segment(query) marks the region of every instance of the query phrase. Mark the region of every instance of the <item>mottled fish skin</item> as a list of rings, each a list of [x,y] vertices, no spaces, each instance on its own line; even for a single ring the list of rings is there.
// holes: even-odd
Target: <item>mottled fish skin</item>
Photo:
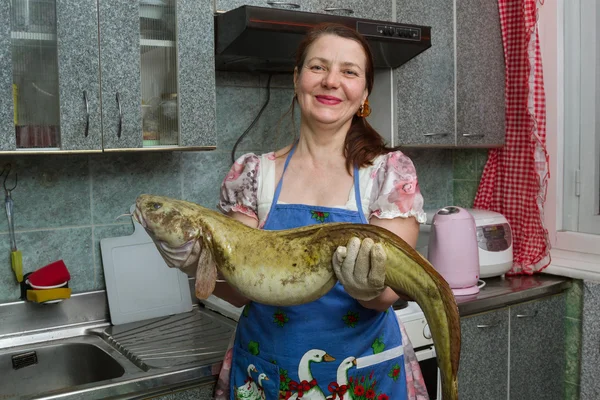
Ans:
[[[329,291],[337,281],[331,264],[332,255],[338,246],[345,246],[351,237],[370,238],[384,247],[387,256],[386,285],[413,298],[425,313],[432,334],[442,377],[443,400],[458,400],[457,378],[460,353],[460,322],[457,305],[450,287],[429,262],[398,236],[383,228],[366,224],[335,223],[321,224],[287,230],[269,231],[251,228],[231,218],[193,203],[160,196],[142,195],[137,198],[134,217],[149,233],[169,266],[180,268],[202,281],[202,289],[195,292],[199,298],[207,298],[214,288],[217,268],[230,285],[252,301],[270,305],[290,306],[314,301]],[[216,268],[209,263],[199,262],[200,251],[206,245],[216,264]]]

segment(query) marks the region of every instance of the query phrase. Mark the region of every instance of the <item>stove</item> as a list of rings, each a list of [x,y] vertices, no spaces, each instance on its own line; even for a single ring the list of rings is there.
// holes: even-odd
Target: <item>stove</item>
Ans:
[[[412,344],[414,349],[417,350],[424,347],[429,347],[433,346],[433,342],[429,326],[423,312],[416,302],[409,301],[405,307],[398,309],[394,311],[399,318],[403,323],[407,332],[409,339]]]
[[[394,305],[394,311],[403,324],[407,333],[409,339],[414,349],[428,393],[430,400],[435,400],[442,399],[441,394],[441,377],[437,363],[436,354],[431,333],[426,319],[423,312],[416,302],[408,301],[406,306],[396,309],[396,305]]]

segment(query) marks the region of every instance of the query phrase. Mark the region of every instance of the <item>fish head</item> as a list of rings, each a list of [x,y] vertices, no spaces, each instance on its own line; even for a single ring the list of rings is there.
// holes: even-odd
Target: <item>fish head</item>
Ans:
[[[153,240],[168,266],[184,270],[191,267],[194,272],[204,243],[203,224],[189,202],[183,201],[161,196],[142,194],[136,200],[136,208],[132,217],[142,226]]]
[[[151,237],[167,244],[172,247],[178,247],[183,246],[191,240],[202,238],[202,226],[195,221],[195,216],[193,211],[187,202],[161,196],[142,194],[136,200],[136,208],[133,215],[134,219],[141,224]]]
[[[170,268],[178,268],[189,276],[195,276],[196,296],[201,299],[207,299],[214,290],[217,277],[217,269],[208,244],[211,242],[210,230],[205,227],[202,218],[202,213],[198,212],[199,206],[193,203],[161,196],[142,194],[136,200],[136,208],[132,217],[143,227],[152,239],[162,257]]]

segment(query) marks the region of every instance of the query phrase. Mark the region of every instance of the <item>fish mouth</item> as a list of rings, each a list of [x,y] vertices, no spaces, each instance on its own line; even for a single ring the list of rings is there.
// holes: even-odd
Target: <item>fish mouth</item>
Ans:
[[[134,220],[140,224],[143,228],[147,228],[147,223],[142,213],[136,205],[136,207],[132,215],[134,219]]]

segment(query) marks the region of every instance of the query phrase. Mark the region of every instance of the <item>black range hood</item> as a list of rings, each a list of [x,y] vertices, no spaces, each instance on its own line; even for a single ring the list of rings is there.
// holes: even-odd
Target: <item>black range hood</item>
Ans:
[[[431,47],[431,27],[332,15],[250,6],[244,6],[214,16],[216,70],[236,71],[293,72],[295,52],[305,33],[315,25],[325,22],[336,22],[355,29],[367,39],[372,51],[376,68],[396,68]]]

